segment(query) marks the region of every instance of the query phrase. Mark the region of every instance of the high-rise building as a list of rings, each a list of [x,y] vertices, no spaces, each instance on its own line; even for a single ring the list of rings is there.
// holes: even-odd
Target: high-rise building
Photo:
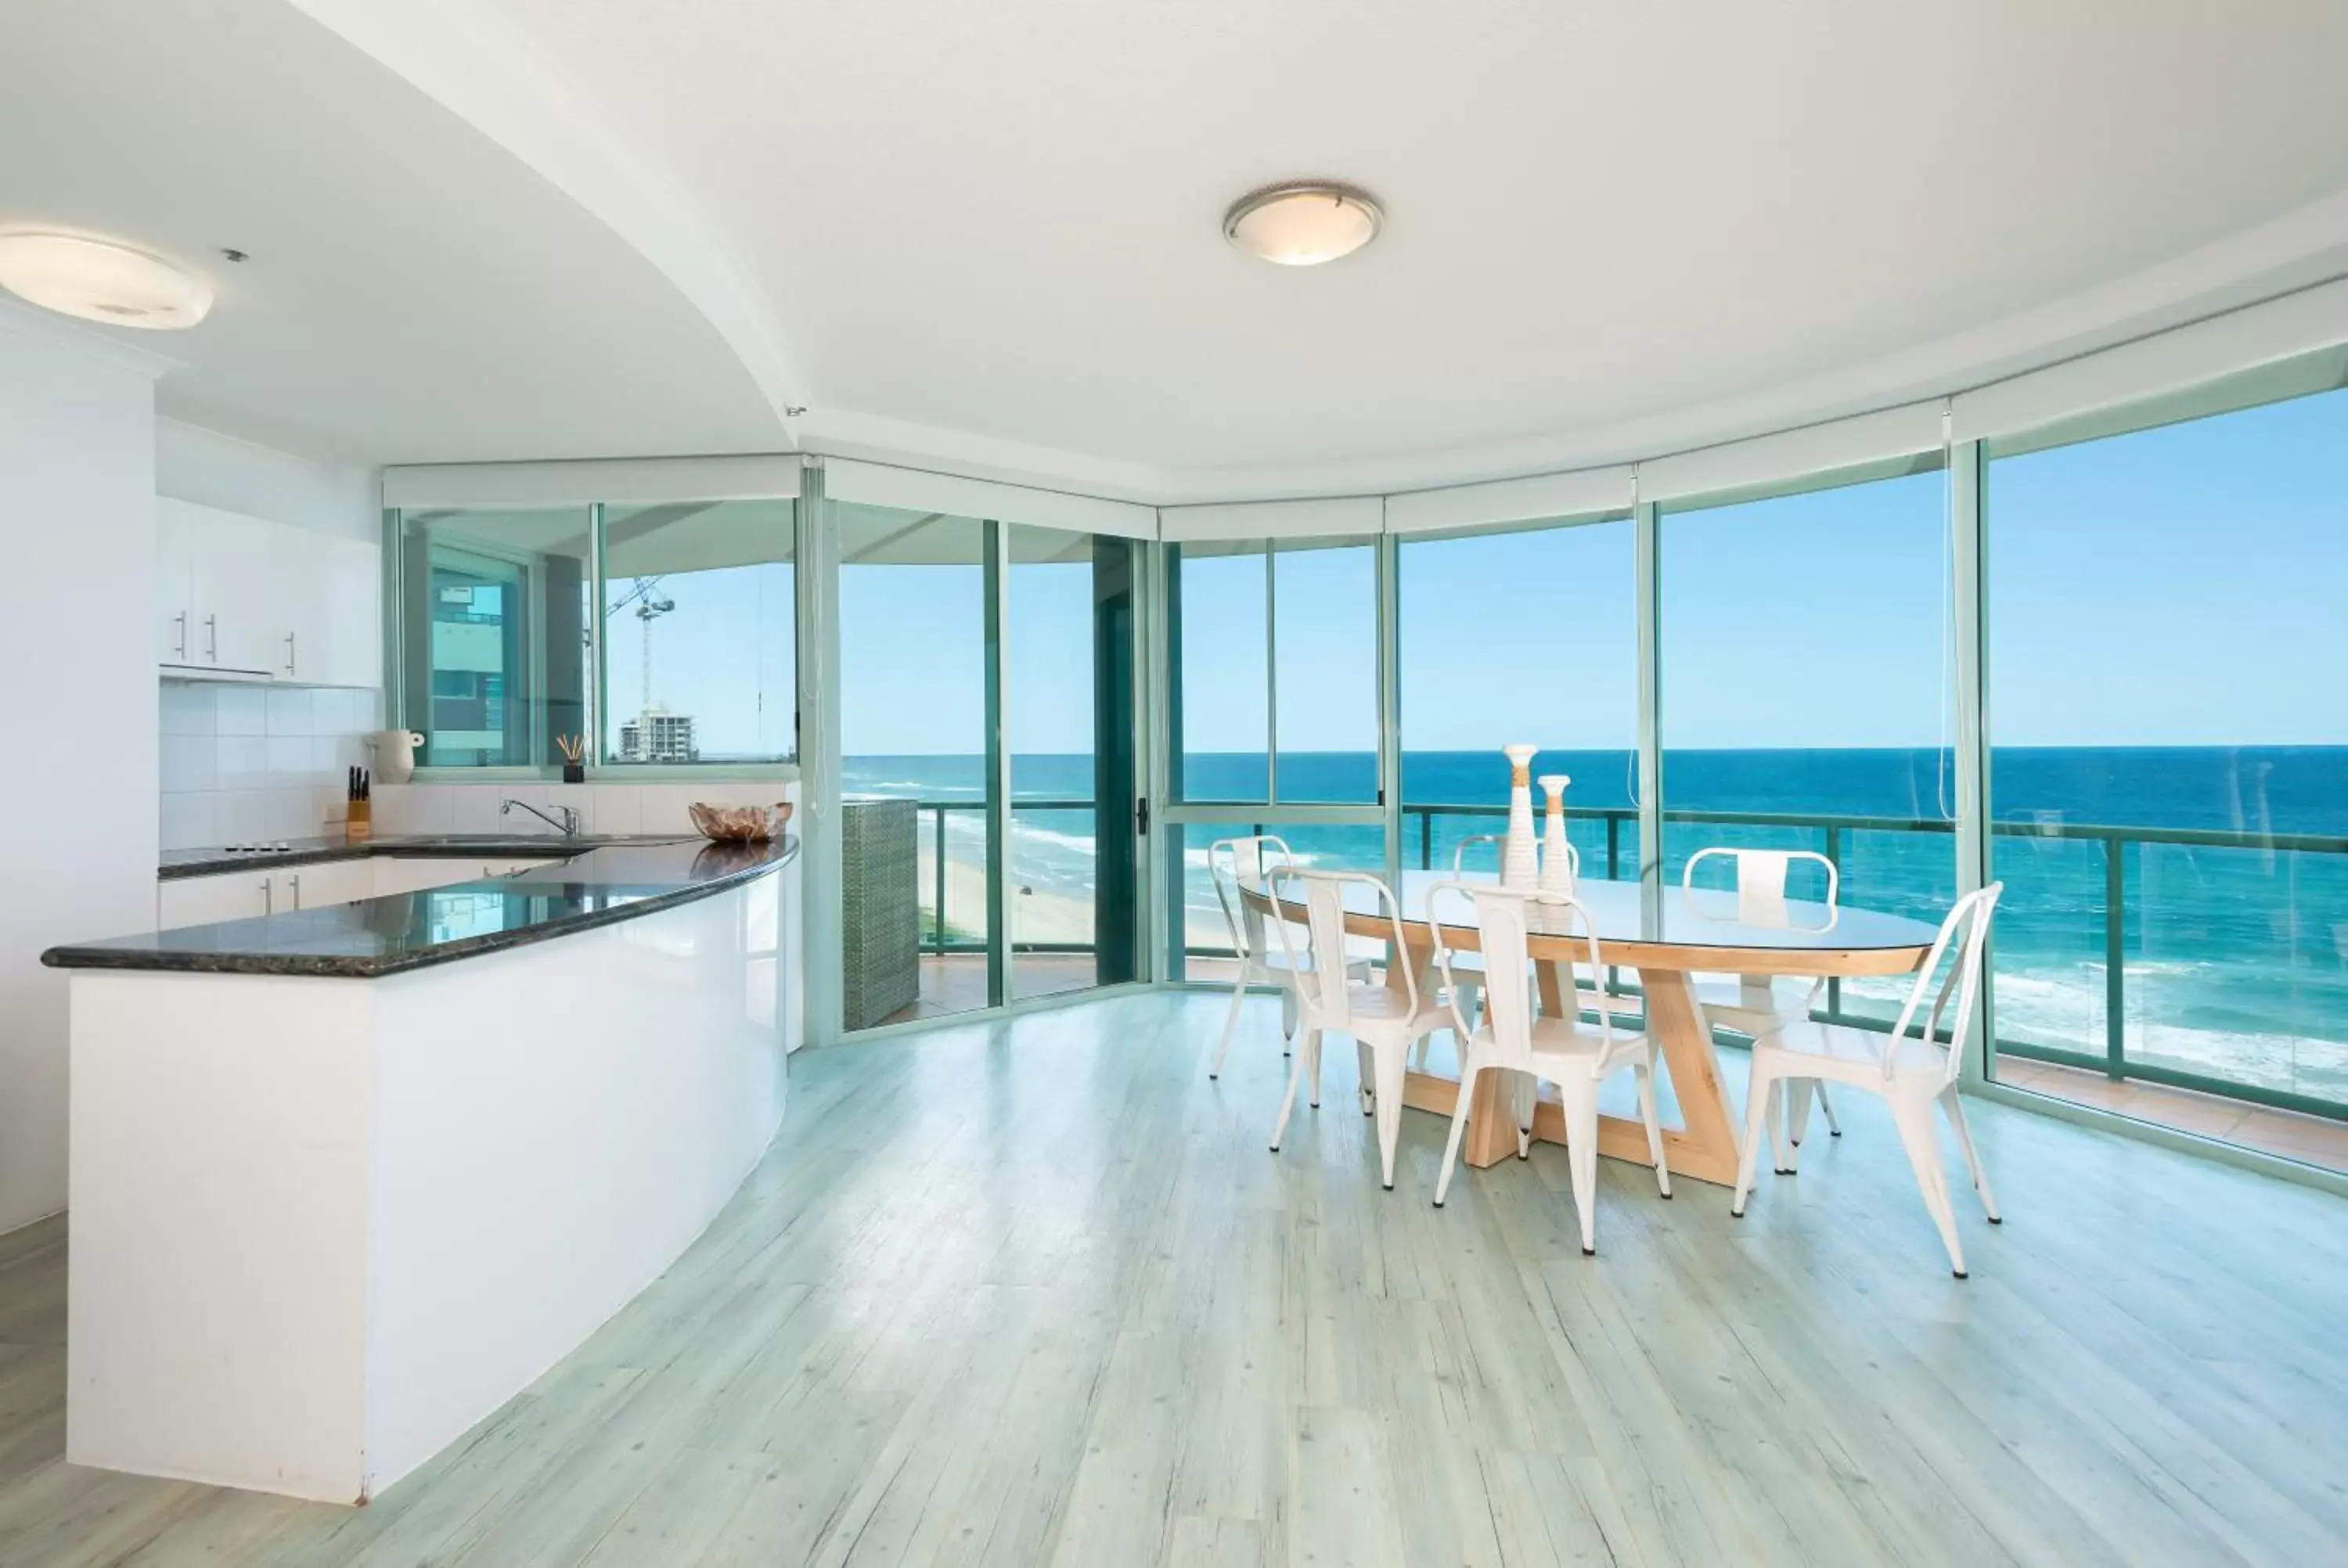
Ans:
[[[651,763],[686,763],[699,760],[693,715],[677,714],[655,704],[636,717],[623,721],[620,729],[620,755],[624,761]]]

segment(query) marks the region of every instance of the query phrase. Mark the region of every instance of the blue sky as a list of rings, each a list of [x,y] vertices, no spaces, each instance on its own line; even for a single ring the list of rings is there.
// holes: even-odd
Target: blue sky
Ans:
[[[2348,743],[2348,391],[1993,463],[1991,477],[1993,738],[2011,745]],[[1930,746],[1944,743],[1945,476],[1933,473],[1730,507],[1665,514],[1663,537],[1664,743],[1668,746]],[[1635,642],[1631,528],[1611,524],[1402,546],[1403,742],[1411,750],[1480,750],[1519,738],[1559,749],[1628,747],[1634,741]],[[851,567],[840,581],[843,748],[850,754],[971,753],[982,747],[982,571],[973,566]],[[788,703],[790,660],[771,651],[788,620],[789,567],[671,575],[663,585],[679,608],[655,629],[655,695],[700,717],[705,750],[756,751]],[[1369,750],[1375,730],[1374,578],[1366,545],[1278,554],[1280,746],[1293,751]],[[1186,743],[1193,751],[1262,751],[1266,730],[1263,557],[1194,559],[1185,566]],[[1007,672],[1013,745],[1017,752],[1084,752],[1092,734],[1088,566],[1015,566]],[[633,712],[638,700],[637,623],[625,617],[610,631],[613,708]]]

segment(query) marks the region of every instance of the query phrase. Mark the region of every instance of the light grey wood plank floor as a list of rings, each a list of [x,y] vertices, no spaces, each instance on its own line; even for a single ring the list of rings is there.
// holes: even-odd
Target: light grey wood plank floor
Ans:
[[[366,1509],[346,1510],[89,1471],[63,1463],[65,1225],[0,1240],[0,1563],[1150,1564],[2292,1563],[2348,1561],[2348,1203],[1995,1104],[1972,1112],[2009,1223],[1965,1222],[1972,1279],[1952,1279],[1880,1108],[1844,1096],[1845,1138],[1814,1137],[1798,1177],[1769,1178],[1741,1223],[1721,1190],[1688,1181],[1666,1204],[1642,1170],[1603,1162],[1597,1258],[1580,1256],[1562,1149],[1461,1178],[1445,1211],[1428,1204],[1444,1122],[1407,1116],[1396,1191],[1379,1190],[1372,1124],[1354,1108],[1351,1051],[1330,1051],[1328,1090],[1275,1157],[1264,1146],[1282,1082],[1272,1003],[1256,1004],[1220,1083],[1203,1076],[1221,999],[1144,996],[798,1057],[785,1132],[736,1200],[670,1273],[546,1378]]]

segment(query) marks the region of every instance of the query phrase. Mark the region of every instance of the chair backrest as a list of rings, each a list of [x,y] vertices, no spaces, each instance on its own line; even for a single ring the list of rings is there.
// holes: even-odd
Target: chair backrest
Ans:
[[[1505,835],[1500,834],[1478,834],[1462,839],[1455,848],[1453,866],[1453,876],[1455,879],[1460,878],[1464,871],[1464,860],[1467,853],[1473,846],[1483,844],[1502,845],[1505,841]]]
[[[1263,882],[1273,866],[1292,863],[1292,855],[1285,842],[1275,835],[1255,835],[1217,840],[1208,847],[1209,872],[1236,952],[1242,961],[1258,958],[1266,951],[1262,914],[1241,897],[1241,886]]]
[[[1575,900],[1529,890],[1502,888],[1455,880],[1435,884],[1427,891],[1426,915],[1435,937],[1435,957],[1451,997],[1455,1030],[1463,1041],[1469,1036],[1451,968],[1452,946],[1444,923],[1471,910],[1483,961],[1484,1026],[1502,1063],[1529,1058],[1537,995],[1528,941],[1536,924],[1544,936],[1581,936],[1585,947],[1594,989],[1583,994],[1569,963],[1566,979],[1573,996],[1565,1004],[1577,1010],[1588,999],[1599,1016],[1602,1036],[1611,1047],[1614,1040],[1611,1003],[1606,997],[1594,930],[1586,910]]]
[[[1838,911],[1838,867],[1826,856],[1816,851],[1765,849],[1725,846],[1709,846],[1697,850],[1685,864],[1683,874],[1683,891],[1692,889],[1697,866],[1708,858],[1725,857],[1734,865],[1740,918],[1752,918],[1754,923],[1769,924],[1772,908],[1782,911],[1789,869],[1796,861],[1814,862],[1824,869],[1826,880],[1825,906],[1831,911]]]
[[[1289,967],[1294,974],[1299,998],[1317,1026],[1344,1032],[1351,1022],[1351,996],[1348,989],[1344,892],[1351,886],[1373,890],[1373,917],[1385,924],[1394,959],[1402,971],[1409,1009],[1416,1016],[1420,997],[1405,940],[1399,901],[1382,878],[1362,873],[1306,871],[1287,864],[1271,870],[1267,881],[1275,901],[1284,904],[1303,902],[1307,951],[1296,952],[1287,918],[1273,921]]]
[[[1943,1082],[1954,1082],[1961,1071],[1965,1040],[1978,1005],[1979,977],[1992,919],[2003,884],[1996,882],[1961,897],[1950,911],[1917,978],[1883,1052],[1885,1078],[1893,1076],[1899,1049],[1931,993],[1931,999],[1917,1038],[1943,1050]],[[1955,1014],[1945,1023],[1952,1038],[1945,1047],[1938,1041],[1952,993],[1957,998]],[[1933,981],[1946,958],[1947,969],[1935,990]]]

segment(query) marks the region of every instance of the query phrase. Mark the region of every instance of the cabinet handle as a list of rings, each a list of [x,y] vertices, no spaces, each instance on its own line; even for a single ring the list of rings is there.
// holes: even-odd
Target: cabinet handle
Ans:
[[[302,909],[301,890],[301,874],[295,873],[291,876],[292,907],[296,910]]]
[[[206,656],[213,661],[217,663],[217,616],[214,614],[205,617],[207,630],[207,650]]]
[[[273,884],[271,878],[264,876],[260,883],[264,896],[264,915],[273,915]]]
[[[175,655],[184,661],[188,656],[189,611],[181,610],[174,616],[177,630]]]
[[[289,632],[286,638],[288,651],[286,665],[286,671],[290,676],[295,672],[296,663],[296,633]]]

